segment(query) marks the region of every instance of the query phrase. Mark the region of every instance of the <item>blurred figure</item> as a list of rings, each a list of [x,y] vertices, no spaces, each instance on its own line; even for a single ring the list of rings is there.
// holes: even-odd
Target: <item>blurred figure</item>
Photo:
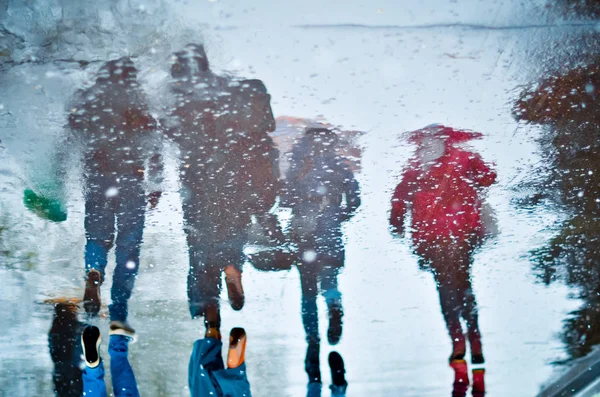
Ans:
[[[598,199],[600,195],[600,113],[598,109],[598,88],[600,84],[600,59],[594,46],[595,60],[562,73],[547,76],[524,90],[516,102],[513,113],[516,120],[543,125],[546,132],[540,142],[545,150],[548,175],[542,182],[543,193],[564,207],[569,217],[561,226],[558,234],[545,246],[533,253],[536,260],[535,269],[544,283],[549,284],[554,280],[563,279],[569,286],[576,287],[576,297],[583,300],[582,306],[571,313],[564,323],[563,340],[570,358],[578,358],[589,354],[600,341],[600,256],[599,244],[600,232],[598,225],[600,218],[600,207]],[[558,189],[559,195],[547,194],[549,186]]]
[[[337,277],[340,270],[344,266],[345,254],[341,224],[352,217],[360,205],[359,186],[354,176],[345,163],[342,157],[336,154],[337,137],[334,131],[321,127],[306,128],[305,134],[293,149],[291,164],[286,176],[286,185],[281,205],[292,209],[293,216],[290,226],[290,239],[297,249],[296,261],[300,272],[302,295],[302,317],[308,344],[305,368],[309,377],[309,383],[321,384],[321,378],[319,358],[320,340],[318,329],[317,299],[319,283],[327,304],[329,315],[328,342],[333,345],[339,342],[342,332],[342,318],[343,314],[341,294],[338,288]]]
[[[241,280],[242,265],[244,261],[243,251],[252,214],[269,220],[268,212],[275,202],[278,186],[276,161],[278,154],[267,132],[274,130],[275,126],[270,104],[270,96],[261,80],[236,80],[214,74],[210,69],[205,51],[201,45],[189,44],[184,50],[173,55],[171,90],[175,97],[175,105],[165,123],[167,133],[179,146],[181,153],[181,193],[190,264],[188,279],[188,294],[191,317],[205,316],[206,328],[220,329],[219,299],[221,286],[221,271],[225,272],[229,300],[233,310],[241,310],[245,300]]]
[[[114,324],[110,327],[108,352],[110,356],[110,370],[113,388],[114,397],[139,397],[139,392],[133,370],[130,365],[128,358],[128,345],[133,339],[133,335],[127,328],[120,328]],[[85,361],[85,367],[82,372],[84,397],[107,397],[106,385],[104,378],[105,374],[104,365],[99,352],[99,348],[101,341],[101,337],[99,329],[94,326],[86,326],[82,333],[81,340]]]
[[[54,364],[53,378],[55,395],[59,397],[80,397],[83,391],[82,378],[82,373],[80,368],[81,358],[81,350],[80,341],[82,325],[77,318],[78,304],[64,299],[63,301],[53,302],[55,312],[51,329],[49,331],[48,340],[50,355]]]
[[[230,334],[227,363],[227,369],[224,365],[221,353],[222,345],[220,332],[216,332],[212,329],[208,329],[204,339],[200,339],[195,342],[189,365],[189,388],[192,397],[203,397],[207,396],[224,397],[251,397],[250,385],[248,381],[245,362],[246,334],[244,328],[233,328]]]
[[[484,360],[481,343],[476,302],[472,290],[470,276],[473,252],[481,243],[485,234],[485,226],[482,220],[482,188],[490,186],[495,181],[496,175],[478,154],[461,148],[458,144],[482,136],[478,133],[457,130],[439,125],[433,125],[412,133],[411,141],[417,144],[417,150],[393,196],[390,223],[396,232],[402,234],[404,229],[404,221],[410,209],[412,220],[412,238],[415,250],[422,257],[422,267],[431,269],[439,292],[441,308],[453,346],[450,362],[463,359],[466,352],[466,344],[460,320],[461,316],[467,322],[467,333],[471,350],[472,364],[482,364]]]
[[[139,268],[140,247],[142,242],[146,205],[156,206],[160,191],[160,183],[162,179],[162,164],[160,154],[160,139],[153,119],[149,113],[145,97],[136,79],[137,71],[130,58],[125,57],[105,63],[100,69],[94,86],[77,93],[69,111],[68,124],[70,135],[62,151],[72,151],[75,144],[79,144],[84,154],[85,226],[87,242],[85,250],[85,265],[87,277],[84,299],[84,308],[89,315],[96,315],[100,308],[100,287],[103,282],[108,252],[116,244],[116,265],[111,293],[112,303],[109,307],[110,319],[127,328],[128,303]],[[145,185],[145,170],[150,172]],[[147,199],[146,190],[151,192]]]

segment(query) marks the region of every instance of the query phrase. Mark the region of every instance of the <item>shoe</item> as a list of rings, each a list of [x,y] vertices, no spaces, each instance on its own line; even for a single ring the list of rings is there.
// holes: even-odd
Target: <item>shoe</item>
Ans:
[[[111,321],[109,328],[109,335],[120,335],[129,338],[131,342],[136,342],[136,335],[135,331],[128,323],[119,321]]]
[[[332,345],[338,344],[341,338],[343,321],[342,322],[343,312],[341,305],[335,304],[329,307],[329,326],[327,335],[329,343]]]
[[[100,272],[94,269],[93,269],[88,272],[83,300],[83,305],[85,310],[87,314],[91,316],[95,316],[99,313],[101,305],[100,292],[100,287],[102,283],[102,276]]]
[[[485,380],[484,382],[485,370],[483,369],[473,369],[472,373],[473,379],[473,384],[472,393],[473,397],[483,397],[485,394]]]
[[[242,328],[236,327],[231,330],[230,335],[229,347],[227,365],[228,368],[236,368],[240,366],[244,363],[245,359],[245,354],[246,342],[247,340],[245,330]]]
[[[465,397],[469,386],[468,368],[465,360],[460,359],[451,361],[450,366],[454,371],[455,375],[454,379],[452,397]]]
[[[100,363],[99,348],[101,341],[100,331],[97,327],[93,326],[86,326],[82,332],[81,341],[83,352],[85,359],[86,366],[90,368],[96,368]]]
[[[225,278],[228,292],[228,296],[232,309],[238,311],[243,308],[245,300],[242,284],[241,277],[241,271],[232,265],[225,266]]]
[[[331,372],[332,384],[332,390],[334,386],[338,389],[343,387],[346,388],[347,384],[345,377],[345,371],[344,362],[340,354],[334,351],[329,354],[328,360]]]
[[[319,342],[310,342],[308,346],[305,361],[305,370],[307,374],[309,379],[309,383],[321,383],[320,362],[320,346]]]

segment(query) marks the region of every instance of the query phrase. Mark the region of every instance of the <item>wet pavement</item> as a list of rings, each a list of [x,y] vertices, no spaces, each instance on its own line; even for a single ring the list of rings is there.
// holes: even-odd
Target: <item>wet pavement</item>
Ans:
[[[520,29],[483,29],[470,26],[413,28],[395,27],[372,29],[356,26],[292,26],[306,21],[292,19],[289,25],[266,28],[248,24],[225,30],[225,22],[203,29],[207,51],[218,69],[239,71],[243,75],[262,79],[271,93],[274,116],[315,117],[322,114],[332,124],[364,132],[361,171],[356,175],[361,187],[362,204],[356,216],[343,227],[347,261],[338,279],[344,307],[344,329],[341,341],[335,348],[321,342],[321,366],[325,396],[330,379],[326,357],[332,349],[341,353],[347,366],[348,396],[438,396],[451,394],[454,374],[447,361],[453,347],[446,330],[432,273],[420,269],[409,238],[394,237],[388,229],[390,198],[413,149],[402,134],[435,122],[482,132],[484,137],[470,145],[495,166],[498,178],[486,195],[497,219],[497,232],[476,251],[472,272],[473,291],[477,299],[485,363],[486,396],[534,396],[568,369],[573,359],[586,354],[591,347],[565,337],[565,320],[585,304],[595,309],[595,300],[580,296],[582,285],[575,276],[562,283],[560,266],[556,264],[551,283],[544,283],[532,252],[547,246],[560,232],[560,223],[571,218],[579,203],[561,203],[561,186],[538,182],[553,173],[547,155],[553,151],[539,142],[549,135],[546,126],[518,124],[512,116],[513,105],[525,85],[538,80],[546,69],[542,46],[587,31],[585,27],[532,27]],[[0,396],[52,395],[52,364],[47,340],[55,309],[43,301],[63,296],[83,297],[85,233],[82,188],[75,175],[69,175],[69,219],[64,223],[49,223],[24,210],[21,192],[29,186],[29,173],[48,148],[45,143],[60,132],[60,115],[70,93],[93,74],[90,70],[53,63],[28,63],[3,70],[0,85],[9,95],[1,100],[3,108],[0,154],[1,207],[0,306]],[[142,396],[187,396],[188,363],[193,342],[205,333],[202,320],[190,320],[185,285],[188,261],[174,150],[168,147],[166,187],[158,207],[147,215],[138,277],[130,304],[129,322],[136,328],[140,341],[130,347],[130,358]],[[306,394],[304,363],[306,345],[300,310],[301,295],[298,271],[258,272],[246,263],[243,275],[246,303],[242,312],[231,311],[224,291],[222,295],[222,330],[242,325],[248,334],[247,361],[249,379],[254,396],[301,396]],[[165,54],[144,53],[140,58],[142,85],[150,97],[160,90]],[[496,9],[498,25],[520,9],[508,3]],[[319,297],[320,335],[326,335],[327,320],[325,302]],[[108,318],[94,320],[103,332],[108,331]],[[579,214],[595,226],[594,210]],[[111,280],[115,258],[110,254],[107,280]],[[109,297],[109,281],[102,286],[103,297]],[[289,219],[289,212],[280,210],[281,219]],[[543,198],[532,202],[540,187]],[[26,131],[16,140],[15,131]]]

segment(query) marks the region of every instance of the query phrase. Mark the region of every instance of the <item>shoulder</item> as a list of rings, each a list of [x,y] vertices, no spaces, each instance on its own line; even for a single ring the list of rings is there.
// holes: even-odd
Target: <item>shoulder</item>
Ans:
[[[257,79],[245,79],[240,82],[241,87],[259,93],[267,93],[267,90],[265,85],[261,80]]]

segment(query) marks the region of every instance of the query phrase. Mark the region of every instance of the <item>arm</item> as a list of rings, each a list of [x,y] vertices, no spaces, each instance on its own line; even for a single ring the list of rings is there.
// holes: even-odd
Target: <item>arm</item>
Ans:
[[[344,182],[344,193],[346,200],[346,209],[345,207],[346,216],[348,219],[354,215],[358,208],[361,204],[360,192],[360,188],[358,182],[350,170],[346,169],[346,174]]]
[[[404,227],[404,221],[408,206],[412,200],[412,196],[414,192],[419,174],[420,174],[417,170],[410,168],[404,172],[401,182],[397,186],[391,201],[391,207],[390,224],[393,228],[393,232],[401,234]]]
[[[473,174],[473,180],[477,186],[482,187],[487,187],[493,184],[496,180],[496,172],[487,164],[483,160],[480,155],[471,153],[470,162],[471,171]]]

